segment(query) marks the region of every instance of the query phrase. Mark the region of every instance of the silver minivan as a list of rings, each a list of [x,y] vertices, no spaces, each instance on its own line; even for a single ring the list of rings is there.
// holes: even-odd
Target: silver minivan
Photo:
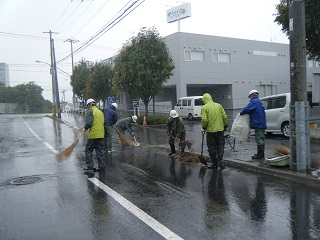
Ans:
[[[279,133],[281,132],[284,136],[289,137],[290,137],[290,125],[289,121],[290,111],[290,102],[291,98],[290,93],[282,93],[284,94],[280,94],[269,96],[264,97],[260,99],[262,102],[265,108],[267,128],[266,131],[268,133]]]

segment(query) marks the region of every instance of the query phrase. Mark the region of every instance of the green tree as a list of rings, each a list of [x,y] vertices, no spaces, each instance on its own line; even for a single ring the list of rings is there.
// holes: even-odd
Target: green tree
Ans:
[[[86,94],[97,101],[98,102],[103,101],[103,107],[105,107],[105,99],[109,96],[111,96],[113,92],[112,87],[112,82],[113,72],[110,68],[110,67],[104,64],[100,63],[96,63],[93,67],[86,86]]]
[[[43,90],[42,87],[37,85],[34,82],[30,82],[26,84],[20,84],[12,88],[16,95],[17,96],[14,102],[18,102],[19,104],[23,106],[24,111],[27,113],[41,113],[43,112],[43,108],[45,105],[45,100],[42,95]]]
[[[25,113],[35,113],[50,112],[53,104],[49,101],[44,99],[42,95],[43,90],[42,87],[37,85],[33,82],[30,82],[26,84],[20,84],[16,86],[12,87],[7,87],[3,84],[0,84],[0,102],[5,103],[17,103],[22,106]]]
[[[73,70],[73,74],[71,75],[71,79],[70,84],[72,87],[74,92],[80,100],[85,101],[85,100],[88,96],[86,93],[86,86],[89,79],[91,73],[91,69],[87,62],[84,60],[83,59],[80,63],[75,66]]]
[[[174,64],[168,49],[164,41],[161,37],[156,29],[153,27],[151,28],[142,28],[136,36],[131,38],[122,48],[115,60],[115,75],[114,79],[118,89],[127,92],[131,97],[142,100],[145,106],[146,115],[148,116],[148,105],[151,99],[163,91],[164,84],[173,74]]]
[[[305,0],[305,13],[306,35],[306,41],[307,49],[306,47],[307,53],[309,58],[320,62],[320,40],[319,42],[320,36],[320,7],[319,0]],[[276,13],[274,14],[275,18],[274,22],[275,22],[282,27],[282,31],[289,37],[289,10],[288,5],[291,0],[280,0],[280,3],[276,5]]]

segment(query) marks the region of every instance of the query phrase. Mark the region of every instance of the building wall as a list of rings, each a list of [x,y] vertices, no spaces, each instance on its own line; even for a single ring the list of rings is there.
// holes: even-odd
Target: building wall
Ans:
[[[182,96],[201,95],[208,91],[213,97],[214,101],[221,103],[226,109],[234,109],[241,108],[248,103],[248,92],[252,89],[258,89],[261,96],[290,91],[289,66],[289,45],[284,44],[220,37],[178,32],[166,37],[165,40],[175,63],[174,75],[168,81],[165,85],[171,87],[176,85],[176,100]],[[186,61],[186,51],[204,51],[204,61],[194,60]],[[213,53],[218,54],[229,54],[230,58],[230,62],[225,62],[213,61]]]
[[[0,63],[0,82],[4,83],[7,87],[10,86],[9,71],[8,65],[5,63]]]
[[[242,109],[249,101],[248,97],[249,90],[256,89],[260,92],[260,97],[281,93],[290,92],[290,67],[289,44],[287,44],[221,37],[178,32],[165,37],[165,41],[171,54],[175,64],[174,74],[165,84],[165,89],[163,93],[155,98],[157,104],[172,102],[172,110],[176,102],[180,97],[202,95],[207,92],[210,93],[215,101],[221,103],[225,109]],[[306,61],[307,66],[307,90],[312,93],[312,101],[319,104],[320,98],[320,63],[312,60]],[[203,61],[197,60],[186,61],[186,51],[204,52],[204,57]],[[230,61],[224,62],[213,60],[213,53],[220,55],[226,54],[230,56]],[[114,57],[107,60],[112,62]]]

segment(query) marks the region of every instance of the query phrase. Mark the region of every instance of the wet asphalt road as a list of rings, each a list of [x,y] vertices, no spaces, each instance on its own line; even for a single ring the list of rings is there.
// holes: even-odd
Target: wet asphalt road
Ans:
[[[0,239],[8,240],[33,239],[160,239],[284,239],[320,239],[320,194],[318,189],[262,175],[231,168],[222,171],[203,168],[200,164],[193,166],[181,163],[178,159],[168,157],[167,137],[162,129],[148,130],[144,128],[135,128],[136,136],[142,147],[122,147],[115,138],[114,143],[115,153],[104,156],[107,167],[106,172],[84,174],[82,170],[85,166],[84,148],[86,139],[82,137],[70,159],[65,161],[57,161],[54,154],[69,146],[80,134],[76,127],[83,127],[84,117],[64,113],[61,117],[72,125],[60,123],[42,115],[0,115],[0,148],[1,152],[0,163]],[[187,136],[193,136],[192,141],[199,143],[197,127],[189,126]]]

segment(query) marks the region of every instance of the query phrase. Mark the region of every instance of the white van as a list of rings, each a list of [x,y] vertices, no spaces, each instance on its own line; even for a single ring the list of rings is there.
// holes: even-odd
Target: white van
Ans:
[[[188,120],[192,120],[195,118],[200,118],[201,109],[204,104],[202,100],[202,96],[190,96],[188,97],[181,97],[177,102],[175,106],[174,110],[176,110],[179,116],[183,118],[188,118]]]

